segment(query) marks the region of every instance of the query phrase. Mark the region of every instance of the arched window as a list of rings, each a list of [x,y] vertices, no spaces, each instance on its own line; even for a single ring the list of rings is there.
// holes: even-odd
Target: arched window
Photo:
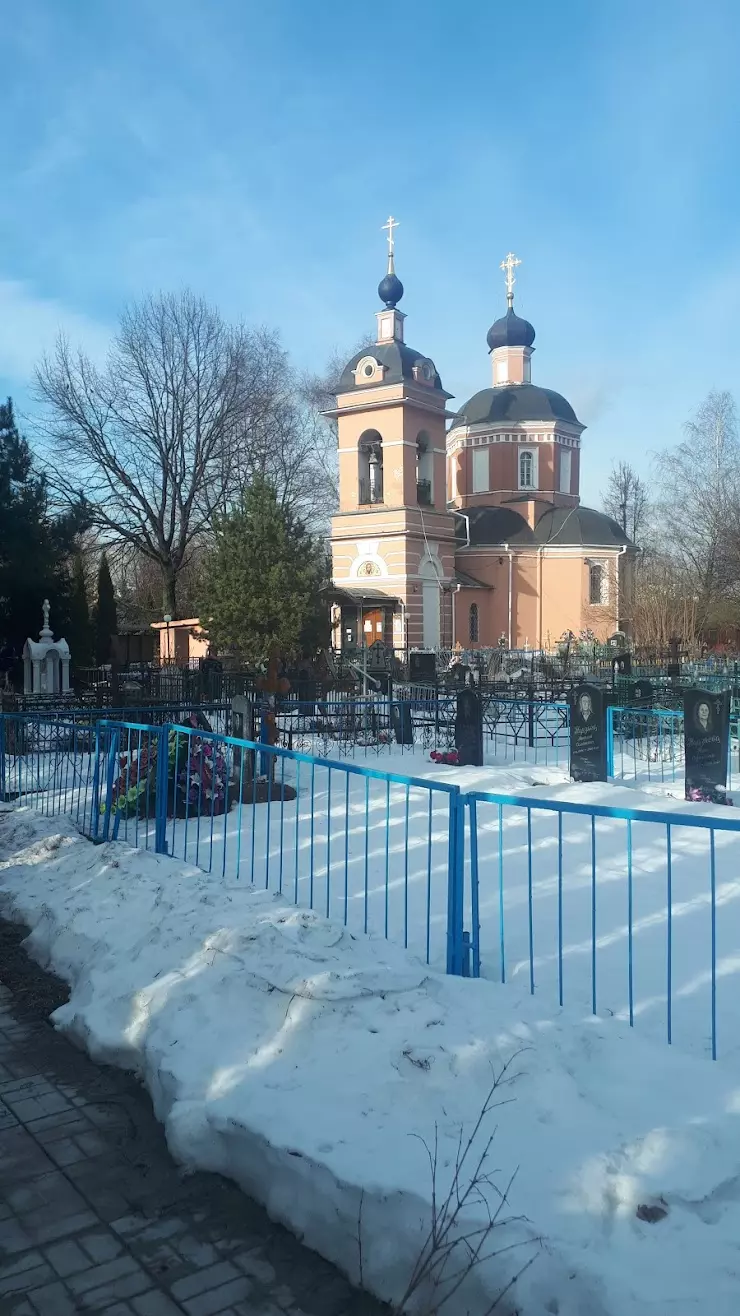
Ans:
[[[519,452],[519,489],[537,489],[537,453],[530,449],[524,449]]]
[[[367,430],[360,436],[358,448],[358,505],[383,503],[383,450],[382,437],[377,430]]]
[[[469,615],[469,639],[471,643],[477,643],[479,640],[479,612],[477,603],[470,604]]]
[[[417,437],[417,449],[416,470],[417,504],[431,506],[433,502],[433,455],[431,449],[431,442],[428,434],[422,430]]]

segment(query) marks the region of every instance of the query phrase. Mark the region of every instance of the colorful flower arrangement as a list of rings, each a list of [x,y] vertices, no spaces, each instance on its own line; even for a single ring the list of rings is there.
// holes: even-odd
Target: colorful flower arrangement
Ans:
[[[431,750],[430,759],[437,764],[452,766],[459,766],[458,750],[442,751],[436,750]]]
[[[726,790],[722,787],[718,786],[713,788],[692,787],[688,789],[686,798],[691,801],[712,803],[722,805],[733,806],[733,801],[731,797],[727,795]]]
[[[168,736],[168,783],[167,816],[212,816],[223,814],[227,806],[227,766],[225,756],[218,746],[198,735],[191,735],[171,729]],[[153,737],[148,743],[123,753],[119,757],[119,775],[113,789],[111,809],[125,817],[153,816],[155,811],[158,749],[159,741]],[[199,727],[194,715],[187,722],[195,731]]]

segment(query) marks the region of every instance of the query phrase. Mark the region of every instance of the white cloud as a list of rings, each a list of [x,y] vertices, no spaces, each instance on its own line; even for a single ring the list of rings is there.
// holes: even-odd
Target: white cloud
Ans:
[[[64,333],[74,345],[79,344],[92,358],[101,358],[105,354],[110,338],[110,330],[105,326],[55,300],[36,295],[30,285],[21,281],[0,279],[0,374],[14,385],[26,386],[32,379],[35,367],[44,352],[50,350],[59,334]]]

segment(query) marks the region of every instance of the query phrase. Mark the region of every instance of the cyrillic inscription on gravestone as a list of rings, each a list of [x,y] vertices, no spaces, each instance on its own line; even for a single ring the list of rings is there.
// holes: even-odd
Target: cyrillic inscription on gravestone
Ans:
[[[583,683],[575,689],[571,697],[570,757],[570,774],[573,780],[583,782],[607,780],[606,729],[606,705],[605,692],[601,687]]]
[[[458,761],[461,766],[482,766],[483,760],[482,706],[480,696],[468,687],[457,693],[455,728],[455,743],[458,754]]]
[[[684,692],[685,792],[686,798],[712,798],[717,789],[724,793],[727,783],[730,701],[730,691],[717,693],[698,689],[689,689]]]

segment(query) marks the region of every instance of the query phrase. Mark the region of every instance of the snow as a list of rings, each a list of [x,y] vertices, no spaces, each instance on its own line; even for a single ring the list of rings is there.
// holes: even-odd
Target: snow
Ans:
[[[470,1130],[490,1088],[492,1074],[510,1059],[514,1078],[493,1114],[495,1183],[502,1188],[516,1172],[496,1241],[500,1255],[484,1264],[451,1309],[476,1316],[532,1256],[510,1299],[527,1316],[655,1316],[668,1310],[679,1316],[730,1316],[737,1308],[737,1239],[740,1234],[740,1069],[733,1063],[712,1064],[642,1037],[618,1021],[588,1018],[577,1010],[554,1012],[518,985],[446,978],[384,939],[356,933],[270,893],[117,842],[93,847],[67,819],[47,819],[23,808],[0,816],[0,912],[31,925],[30,953],[71,983],[71,997],[53,1021],[100,1060],[135,1069],[149,1088],[174,1155],[186,1165],[227,1173],[314,1248],[357,1279],[360,1202],[365,1284],[382,1298],[398,1297],[411,1271],[429,1216],[430,1174],[422,1138],[431,1145],[438,1126],[443,1178],[450,1175],[460,1127]],[[653,1225],[637,1219],[637,1207],[663,1203],[668,1215]]]

